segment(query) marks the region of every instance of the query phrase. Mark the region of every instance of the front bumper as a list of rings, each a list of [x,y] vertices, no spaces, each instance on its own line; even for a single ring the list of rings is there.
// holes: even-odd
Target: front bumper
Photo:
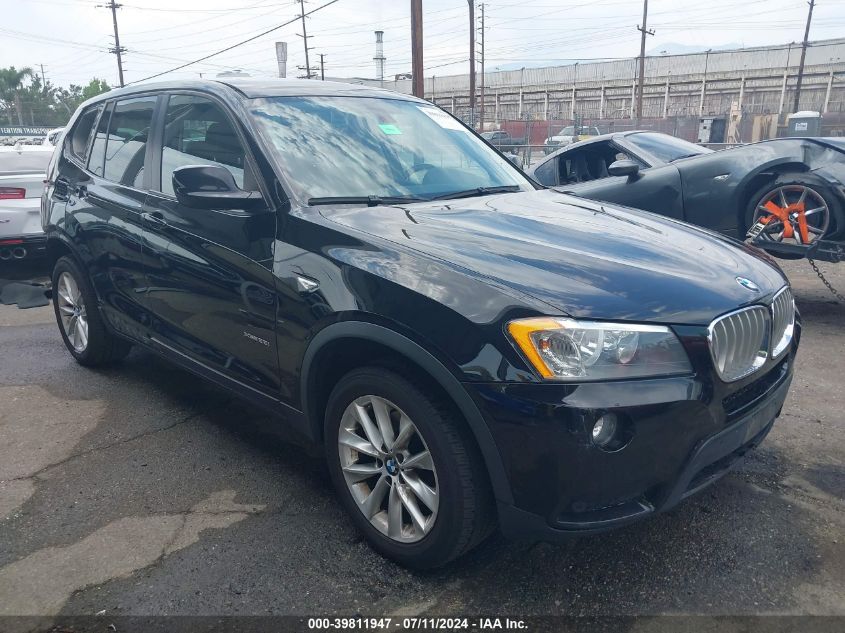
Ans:
[[[782,409],[792,378],[792,367],[800,333],[799,325],[790,351],[744,381],[727,386],[705,372],[686,377],[573,385],[555,384],[476,384],[470,389],[489,426],[504,463],[514,502],[498,501],[500,528],[509,537],[552,541],[578,534],[597,532],[618,527],[668,509],[722,477],[735,462],[764,439]],[[611,411],[626,420],[633,432],[630,443],[616,452],[607,452],[592,444],[590,432],[598,417]]]

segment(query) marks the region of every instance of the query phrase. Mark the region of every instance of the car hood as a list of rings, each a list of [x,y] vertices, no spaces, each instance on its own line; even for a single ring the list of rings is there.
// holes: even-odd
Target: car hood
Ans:
[[[447,263],[475,277],[484,278],[531,296],[572,317],[705,325],[718,315],[768,298],[786,283],[782,273],[763,252],[698,228],[642,211],[606,205],[547,190],[430,203],[350,209],[324,210],[323,215],[335,223],[386,239]],[[758,286],[760,291],[750,291],[735,278],[744,277]]]

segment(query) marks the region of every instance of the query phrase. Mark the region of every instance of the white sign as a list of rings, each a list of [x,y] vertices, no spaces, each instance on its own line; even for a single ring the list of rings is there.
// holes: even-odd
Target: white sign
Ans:
[[[287,48],[287,42],[276,42],[275,45],[278,68],[278,75],[281,79],[286,77]]]
[[[808,129],[808,123],[806,122],[797,122],[795,125],[795,131],[807,131]]]

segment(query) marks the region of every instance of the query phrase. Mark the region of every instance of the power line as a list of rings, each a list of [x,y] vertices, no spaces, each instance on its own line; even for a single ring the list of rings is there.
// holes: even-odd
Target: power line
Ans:
[[[226,16],[216,15],[202,20],[198,20],[187,25],[183,24],[152,31],[139,31],[135,33],[129,33],[128,35],[133,37],[133,42],[137,44],[146,44],[166,41],[170,42],[178,38],[179,41],[185,41],[191,38],[200,37],[207,39],[209,32],[225,29],[229,30],[234,26],[266,17],[275,13],[279,10],[279,6],[270,11],[250,16],[244,19],[235,21],[229,21],[224,24],[209,27],[202,30],[189,33],[182,33],[150,38],[134,39],[134,35],[152,32],[160,33],[161,31],[165,31],[182,28],[211,20],[219,19]],[[193,42],[175,47],[169,47],[170,49],[183,48],[189,48],[197,46],[197,42]]]
[[[133,37],[139,35],[150,33],[158,33],[181,29],[188,27],[194,27],[199,24],[221,19],[222,18],[228,21],[221,27],[215,27],[212,29],[205,29],[200,31],[196,31],[178,36],[184,38],[199,35],[203,35],[210,30],[217,30],[259,18],[268,15],[277,11],[279,7],[275,7],[272,11],[251,16],[239,21],[231,22],[229,14],[217,14],[198,19],[191,18],[190,22],[176,25],[130,32],[125,34]],[[250,5],[247,9],[261,5],[260,9],[267,6],[261,4],[262,0],[254,5]],[[157,38],[151,41],[158,41],[170,38]]]
[[[266,30],[252,37],[199,58],[172,68],[129,83],[130,85],[142,82],[168,74],[206,60],[238,47],[291,24],[300,19],[300,15],[286,22]],[[310,15],[339,1],[340,0],[329,0],[329,1],[310,11],[302,15]]]
[[[234,11],[242,11],[273,6],[274,2],[263,4],[256,4],[244,6],[210,9],[194,9],[172,8],[167,8],[147,7],[128,4],[123,4],[124,8],[144,11],[163,12],[190,13],[226,13]]]

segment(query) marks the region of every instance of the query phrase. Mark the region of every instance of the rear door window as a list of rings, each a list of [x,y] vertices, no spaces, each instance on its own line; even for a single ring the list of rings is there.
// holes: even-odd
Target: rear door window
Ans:
[[[157,96],[147,96],[122,100],[116,102],[108,124],[105,151],[105,162],[103,176],[111,181],[138,189],[143,188],[146,149],[153,117]]]

